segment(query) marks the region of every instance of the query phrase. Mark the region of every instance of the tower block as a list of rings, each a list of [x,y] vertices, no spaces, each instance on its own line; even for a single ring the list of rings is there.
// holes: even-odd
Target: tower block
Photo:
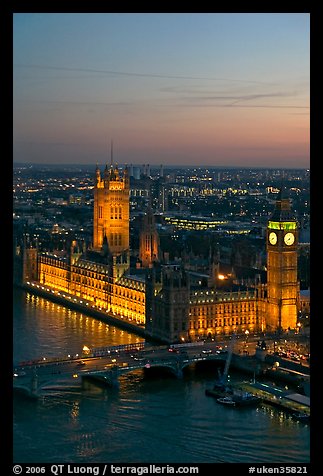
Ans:
[[[94,192],[93,242],[93,249],[97,251],[101,250],[105,235],[107,239],[110,252],[114,255],[118,255],[129,249],[129,193],[130,187],[128,170],[126,166],[123,172],[123,176],[120,176],[118,167],[111,164],[109,170],[106,164],[103,179],[97,166],[96,170]]]
[[[298,231],[298,223],[291,210],[290,201],[286,196],[282,189],[277,198],[275,210],[268,223],[267,228],[267,312],[266,325],[269,330],[284,330],[295,328],[297,323],[297,306],[299,294],[297,259]]]

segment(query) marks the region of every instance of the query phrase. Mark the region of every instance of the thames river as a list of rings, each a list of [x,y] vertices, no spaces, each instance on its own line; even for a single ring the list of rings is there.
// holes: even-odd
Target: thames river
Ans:
[[[203,368],[191,366],[185,371],[183,379],[161,374],[148,379],[141,369],[120,378],[120,389],[101,388],[93,386],[85,390],[79,389],[53,394],[34,400],[14,393],[13,436],[13,454],[15,463],[218,463],[310,463],[310,427],[271,407],[262,406],[238,410],[221,406],[213,398],[205,396],[205,389],[211,387],[217,374],[216,368],[210,366]],[[123,330],[19,289],[14,289],[13,331],[14,362],[44,357],[81,353],[83,345],[96,347],[139,342],[142,338]],[[246,378],[232,374],[231,379]]]

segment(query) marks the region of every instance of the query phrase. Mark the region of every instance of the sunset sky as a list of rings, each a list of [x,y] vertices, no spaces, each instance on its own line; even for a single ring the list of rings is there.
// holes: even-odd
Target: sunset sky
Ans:
[[[310,15],[306,13],[143,13],[15,13],[13,25],[13,124],[14,162],[102,164],[110,160],[110,141],[114,143],[114,160],[121,164],[243,166],[309,168],[310,90]]]

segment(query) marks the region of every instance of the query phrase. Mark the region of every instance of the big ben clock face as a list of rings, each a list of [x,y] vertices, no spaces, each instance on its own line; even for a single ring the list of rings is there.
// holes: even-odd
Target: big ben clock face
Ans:
[[[294,234],[289,232],[285,234],[284,239],[285,244],[289,246],[293,244],[295,240],[295,238]]]
[[[275,245],[277,242],[277,234],[274,232],[270,232],[269,237],[269,241],[271,245]]]

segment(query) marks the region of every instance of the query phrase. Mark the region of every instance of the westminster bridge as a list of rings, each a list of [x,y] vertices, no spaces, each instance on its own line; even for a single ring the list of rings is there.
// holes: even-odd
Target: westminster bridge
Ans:
[[[155,346],[148,345],[144,342],[115,346],[90,349],[85,346],[79,354],[56,358],[52,357],[23,362],[13,366],[13,388],[32,397],[38,397],[52,391],[60,391],[75,388],[86,388],[91,382],[118,388],[120,376],[139,369],[149,373],[153,370],[163,369],[178,378],[183,377],[183,370],[190,365],[205,362],[217,361],[220,365],[237,369],[245,373],[257,376],[269,371],[274,367],[275,376],[298,383],[309,382],[310,374],[310,368],[308,363],[289,360],[260,349],[255,342],[256,338],[249,339],[248,346],[245,338],[240,340],[238,335],[236,340],[230,338],[219,341],[202,341],[189,343]],[[246,352],[246,345],[249,350]]]
[[[177,378],[182,378],[184,368],[192,364],[205,361],[218,361],[223,363],[227,360],[228,350],[217,343],[206,343],[202,342],[190,344],[182,344],[167,346],[146,346],[144,342],[139,343],[92,349],[83,349],[82,353],[59,358],[45,358],[20,363],[14,366],[13,373],[13,388],[34,397],[40,396],[52,391],[56,391],[76,387],[86,388],[89,382],[97,382],[109,386],[119,388],[119,376],[140,369],[144,369],[149,372],[149,369],[165,369]]]

